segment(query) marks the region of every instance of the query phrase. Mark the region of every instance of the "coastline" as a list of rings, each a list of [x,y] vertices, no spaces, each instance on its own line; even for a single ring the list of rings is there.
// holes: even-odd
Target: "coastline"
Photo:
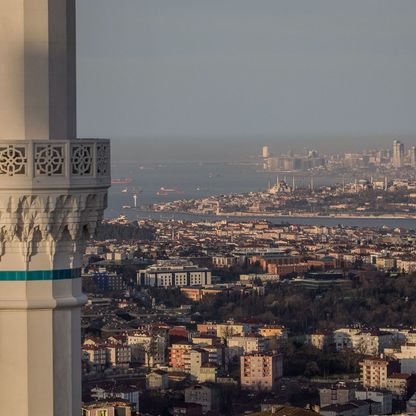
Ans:
[[[385,219],[389,220],[400,219],[416,219],[416,215],[410,214],[406,215],[402,214],[383,214],[377,215],[371,214],[367,215],[351,214],[338,214],[322,215],[306,213],[275,213],[253,212],[239,212],[241,211],[225,213],[204,213],[188,211],[163,211],[147,209],[148,210],[131,208],[131,210],[143,213],[151,213],[163,215],[188,215],[200,217],[219,218],[235,217],[233,218],[244,217],[269,218],[275,219],[292,217],[290,218],[309,219],[378,219]]]

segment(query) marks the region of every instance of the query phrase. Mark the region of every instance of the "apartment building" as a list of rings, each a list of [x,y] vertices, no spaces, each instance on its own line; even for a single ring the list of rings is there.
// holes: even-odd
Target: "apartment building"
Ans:
[[[416,385],[415,384],[416,379],[414,375],[402,373],[393,373],[387,377],[387,382],[386,389],[392,392],[394,398],[401,399],[406,398],[414,393]]]
[[[189,365],[185,365],[185,371],[189,372],[194,379],[199,379],[201,367],[208,363],[208,352],[200,348],[193,348],[187,352],[189,357],[186,362],[189,362]]]
[[[95,402],[97,403],[85,404],[82,407],[82,416],[117,416],[121,415],[126,416],[132,416],[132,409],[129,403],[123,402]]]
[[[201,366],[199,370],[199,373],[197,378],[198,382],[203,383],[208,382],[212,383],[216,383],[217,379],[218,369],[216,365],[212,363],[206,363]]]
[[[389,361],[385,359],[379,359],[375,358],[373,359],[367,359],[363,360],[360,364],[361,370],[361,379],[362,383],[365,388],[386,389],[387,387],[387,380],[389,375],[395,372],[400,372],[400,364],[396,361]]]
[[[168,389],[169,385],[169,382],[168,373],[164,371],[160,370],[156,370],[146,375],[146,388],[150,390],[163,390]]]
[[[202,335],[206,335],[217,336],[217,324],[212,322],[207,322],[205,323],[197,324],[197,331]]]
[[[377,330],[367,331],[356,328],[342,328],[335,330],[333,334],[334,344],[337,351],[349,350],[366,355],[377,355],[393,344],[396,338],[395,334],[390,333]]]
[[[225,338],[236,335],[244,335],[248,333],[252,332],[252,327],[250,324],[244,323],[237,323],[230,321],[232,322],[221,323],[216,325],[216,336],[220,338]]]
[[[319,389],[320,397],[320,408],[333,405],[341,405],[350,404],[356,400],[361,401],[371,401],[371,414],[390,414],[392,411],[392,393],[386,390],[376,390],[372,389],[356,390],[354,388],[338,387],[333,387],[329,388],[323,388]],[[373,413],[378,408],[380,413]]]
[[[122,344],[111,343],[107,343],[105,346],[107,353],[107,360],[108,364],[112,367],[129,368],[131,363],[131,350],[130,346]]]
[[[227,346],[231,348],[240,348],[243,354],[257,353],[261,353],[266,352],[267,348],[267,339],[261,336],[253,334],[249,334],[245,336],[231,336],[226,338]]]
[[[89,365],[91,370],[96,371],[101,371],[105,369],[107,362],[107,351],[104,345],[97,345],[87,344],[82,346],[82,350],[83,358],[87,361]]]
[[[171,345],[169,353],[169,364],[172,368],[184,371],[189,369],[189,352],[193,347],[191,344],[183,342],[179,342]]]
[[[319,388],[320,402],[320,406],[323,407],[332,405],[337,404],[344,404],[356,398],[355,397],[353,390],[345,388]]]
[[[240,357],[241,388],[249,390],[263,390],[272,391],[277,388],[277,384],[283,373],[283,360],[281,354],[273,354],[247,354]]]
[[[219,404],[219,395],[217,390],[214,385],[208,384],[199,384],[189,387],[184,390],[185,394],[185,403],[193,403],[198,404],[202,406],[203,413],[206,413],[210,411],[214,411],[218,408]]]
[[[112,401],[120,401],[128,403],[132,406],[132,410],[139,409],[140,390],[137,386],[129,383],[127,384],[109,385],[104,388],[97,386],[91,389],[91,396],[94,400],[99,402]],[[120,410],[116,412],[116,416],[124,413]]]
[[[167,341],[165,336],[159,334],[146,332],[132,332],[127,335],[127,343],[131,348],[132,362],[152,367],[158,364],[164,364],[166,360],[166,356],[165,352],[167,347]]]
[[[380,405],[380,413],[384,415],[385,414],[390,414],[392,411],[392,392],[384,390],[383,391],[371,390],[356,390],[355,393],[355,398],[359,400],[370,400]]]
[[[156,265],[153,265],[144,270],[139,272],[137,276],[139,286],[164,287],[179,287],[196,286],[211,285],[211,271],[206,268],[197,266],[187,261],[178,260],[176,261],[170,260],[168,261],[158,261]]]
[[[279,325],[265,325],[260,327],[256,329],[257,334],[264,337],[268,341],[268,350],[277,350],[281,346],[285,344],[288,338],[288,333],[287,329],[283,326]]]

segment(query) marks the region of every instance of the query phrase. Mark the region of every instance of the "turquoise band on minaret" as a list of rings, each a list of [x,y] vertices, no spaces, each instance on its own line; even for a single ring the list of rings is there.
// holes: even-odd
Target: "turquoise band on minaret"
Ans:
[[[81,268],[76,269],[49,270],[33,271],[0,271],[0,281],[45,281],[58,280],[73,279],[81,277]]]

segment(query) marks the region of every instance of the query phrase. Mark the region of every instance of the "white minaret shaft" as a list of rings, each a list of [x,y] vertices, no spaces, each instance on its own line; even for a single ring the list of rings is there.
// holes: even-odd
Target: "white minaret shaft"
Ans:
[[[5,140],[30,138],[47,139],[68,139],[76,137],[76,75],[75,0],[0,0],[0,55],[2,64],[0,67],[0,138]]]
[[[110,146],[108,140],[89,139],[81,140],[76,138],[75,0],[0,0],[0,401],[2,410],[17,416],[79,416],[81,411],[80,313],[85,298],[81,291],[80,272],[85,241],[93,234],[106,206],[107,189],[110,185]]]

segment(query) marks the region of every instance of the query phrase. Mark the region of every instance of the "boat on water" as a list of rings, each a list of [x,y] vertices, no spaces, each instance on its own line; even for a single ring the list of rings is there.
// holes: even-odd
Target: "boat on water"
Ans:
[[[124,178],[115,178],[111,180],[112,185],[126,185],[131,183],[133,179],[131,177],[128,177]]]
[[[125,188],[120,192],[124,193],[127,193],[128,192],[128,188],[127,187]]]
[[[170,194],[183,194],[184,192],[173,188],[169,188],[161,187],[159,191],[156,192],[156,195],[159,196],[167,196]]]

